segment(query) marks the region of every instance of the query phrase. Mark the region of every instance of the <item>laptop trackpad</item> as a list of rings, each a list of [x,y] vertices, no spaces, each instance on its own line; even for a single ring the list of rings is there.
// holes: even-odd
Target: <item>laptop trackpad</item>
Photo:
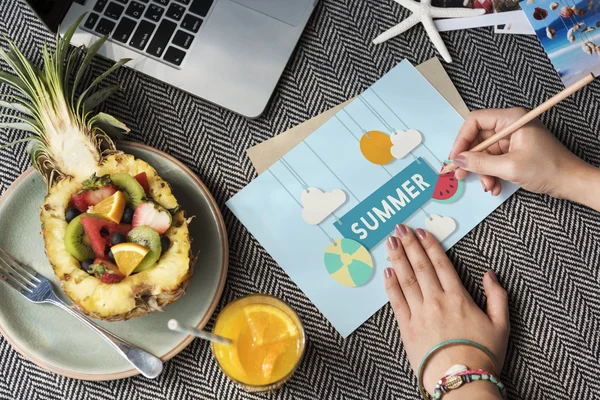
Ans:
[[[296,26],[305,19],[305,13],[308,6],[313,0],[233,0],[233,1],[266,15],[293,26]]]

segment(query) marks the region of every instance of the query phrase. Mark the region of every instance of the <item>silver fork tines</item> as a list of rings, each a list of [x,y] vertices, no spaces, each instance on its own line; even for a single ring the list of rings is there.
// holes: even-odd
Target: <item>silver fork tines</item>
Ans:
[[[146,377],[155,378],[162,372],[163,365],[160,359],[145,351],[127,342],[95,323],[87,317],[65,303],[54,294],[52,283],[46,278],[21,262],[5,250],[0,247],[0,280],[5,281],[8,285],[33,303],[48,303],[60,307],[85,324],[104,339],[139,371]]]
[[[38,274],[31,270],[20,262],[13,256],[11,254],[0,248],[0,278],[20,292],[23,290],[33,295],[39,284],[43,282],[38,278]]]

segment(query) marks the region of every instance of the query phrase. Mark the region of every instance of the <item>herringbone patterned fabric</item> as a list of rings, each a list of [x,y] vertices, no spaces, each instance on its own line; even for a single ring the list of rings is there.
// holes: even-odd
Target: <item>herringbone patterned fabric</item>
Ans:
[[[292,381],[281,390],[265,397],[242,393],[220,373],[205,342],[197,340],[165,366],[165,372],[156,382],[139,377],[112,382],[81,382],[49,374],[18,355],[0,337],[0,399],[128,399],[348,399],[417,399],[416,382],[410,371],[391,309],[387,305],[344,341],[223,204],[256,176],[244,150],[360,93],[405,57],[416,65],[436,54],[420,26],[381,46],[373,46],[370,39],[409,14],[390,0],[321,0],[263,117],[247,120],[131,70],[123,69],[111,80],[121,82],[124,90],[109,100],[103,108],[133,128],[132,140],[142,141],[174,155],[195,171],[210,189],[221,206],[230,236],[231,265],[220,307],[235,298],[253,292],[268,292],[285,299],[298,311],[306,325],[309,340],[306,358]],[[600,297],[599,260],[600,217],[592,210],[560,200],[520,191],[455,246],[450,253],[468,290],[482,306],[485,300],[479,280],[486,269],[493,266],[510,295],[512,334],[503,377],[511,399],[599,399],[598,373]],[[442,34],[455,63],[445,66],[470,108],[532,106],[559,91],[563,87],[535,37],[495,35],[490,28]],[[600,165],[600,146],[598,142],[600,85],[596,82],[545,114],[542,119],[569,149],[596,165]],[[21,0],[0,0],[0,34],[13,38],[30,58],[40,62],[38,48],[43,40],[53,40]],[[3,191],[29,164],[22,145],[0,153],[0,186]],[[106,68],[109,62],[97,61],[87,78]],[[16,131],[0,133],[2,143],[18,138]]]

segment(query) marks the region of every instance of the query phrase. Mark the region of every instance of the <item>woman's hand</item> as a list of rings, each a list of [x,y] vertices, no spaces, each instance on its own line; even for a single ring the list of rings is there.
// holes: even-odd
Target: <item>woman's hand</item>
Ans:
[[[585,187],[590,178],[597,179],[597,170],[577,157],[561,144],[537,118],[506,138],[495,144],[485,152],[468,152],[468,150],[507,126],[525,114],[527,110],[518,107],[510,109],[491,109],[474,111],[467,118],[458,134],[449,157],[459,168],[456,172],[457,179],[464,179],[469,171],[477,173],[485,191],[489,191],[496,197],[501,191],[501,183],[498,178],[510,181],[532,192],[548,194],[554,197],[565,198],[586,204],[585,199],[576,192]]]
[[[415,374],[424,355],[437,344],[450,339],[468,339],[486,346],[498,359],[498,370],[486,355],[476,348],[464,345],[456,345],[442,349],[431,357],[424,370],[423,385],[431,394],[437,381],[443,377],[446,370],[455,364],[462,364],[472,369],[482,369],[498,376],[504,363],[509,331],[509,322],[507,294],[498,282],[495,274],[491,269],[484,275],[483,284],[487,299],[487,315],[476,305],[462,284],[451,262],[433,235],[419,228],[413,233],[406,225],[397,225],[396,236],[389,237],[387,241],[388,252],[393,268],[385,269],[385,288],[398,323],[403,343],[409,360]],[[499,395],[499,390],[487,381],[469,384],[455,391],[457,398],[464,398],[468,391],[477,390],[479,396],[482,392],[489,393],[489,399]],[[444,398],[450,400],[454,395],[451,390]]]

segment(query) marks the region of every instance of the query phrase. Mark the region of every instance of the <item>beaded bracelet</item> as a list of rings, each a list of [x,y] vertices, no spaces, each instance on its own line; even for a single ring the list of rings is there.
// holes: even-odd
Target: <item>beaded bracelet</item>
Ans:
[[[467,370],[451,375],[445,376],[437,383],[432,395],[427,394],[429,399],[438,400],[447,392],[458,388],[464,384],[473,382],[474,381],[488,381],[496,385],[500,391],[502,398],[506,398],[505,387],[503,383],[495,376],[483,370]]]
[[[485,353],[492,361],[497,371],[499,369],[498,364],[496,358],[492,352],[484,346],[476,342],[470,340],[462,339],[453,339],[442,342],[435,346],[426,353],[421,362],[418,369],[417,376],[418,381],[418,385],[421,395],[423,399],[429,399],[432,397],[427,392],[423,386],[422,381],[422,377],[425,365],[431,356],[440,350],[446,347],[457,344],[462,344],[474,347]]]

